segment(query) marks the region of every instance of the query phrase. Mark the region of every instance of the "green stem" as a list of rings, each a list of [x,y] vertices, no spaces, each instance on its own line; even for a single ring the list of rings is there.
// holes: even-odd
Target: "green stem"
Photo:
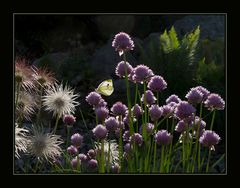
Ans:
[[[172,153],[172,142],[171,142],[168,155],[167,162],[167,172],[169,172],[170,165],[171,159],[172,155],[171,157]]]
[[[200,154],[201,150],[201,145],[199,141],[198,144],[198,171],[200,171],[201,167],[201,154],[200,156],[201,152]]]
[[[159,105],[159,92],[157,92],[157,105]]]
[[[131,101],[130,90],[129,86],[128,75],[126,61],[126,55],[124,51],[123,53],[123,57],[125,65],[124,68],[125,66],[125,80],[127,89],[127,93],[128,109],[128,113],[130,113],[129,116],[129,122],[130,134],[131,136],[134,132],[133,125],[131,108]]]
[[[172,118],[171,133],[171,136],[173,134],[174,130],[174,118]]]
[[[168,121],[168,117],[166,120],[167,127],[166,125],[166,129],[168,132],[168,123],[169,125]]]
[[[208,150],[206,148],[205,151],[203,155],[200,167],[200,171],[201,173],[202,169],[206,156]]]
[[[142,127],[143,133],[143,137],[145,142],[146,140],[146,130],[147,116],[147,112],[146,97],[146,82],[144,81],[143,85],[144,83],[144,102],[143,100],[144,104],[144,115],[145,119],[144,117],[144,122],[142,126],[144,127]]]
[[[193,160],[192,169],[192,173],[194,172],[196,163],[196,158],[198,147],[200,147],[199,143],[198,145],[199,140],[199,136],[200,126],[202,114],[202,102],[200,105],[200,113],[199,118],[200,120],[197,126],[197,130],[196,137],[195,147],[193,153]],[[194,125],[195,127],[195,124]]]
[[[200,103],[200,113],[199,117],[201,120],[202,114],[202,109],[203,103]]]
[[[163,173],[164,171],[164,157],[165,147],[163,144],[161,150],[161,155],[160,168],[160,173]]]
[[[164,122],[165,119],[169,117],[167,116],[170,114],[167,114],[162,120],[161,118],[161,122],[160,120],[154,128],[154,131],[157,130],[158,126],[163,122]]]
[[[157,144],[155,140],[154,145],[154,153],[153,166],[153,172],[156,172],[156,156]],[[154,139],[153,138],[153,140],[154,140]]]
[[[121,166],[122,171],[123,169],[123,147],[122,132],[122,128],[120,128],[120,132],[119,135],[120,133],[119,138],[119,158]]]
[[[97,119],[95,119],[96,121],[96,125],[98,125],[98,119],[97,114],[95,118]]]
[[[209,147],[208,156],[208,157],[206,169],[206,173],[208,173],[209,169],[209,165],[211,156],[211,149]]]
[[[110,171],[110,151],[111,153],[110,148],[110,141],[109,139],[108,146],[108,162],[107,165],[108,163],[107,169],[108,174]]]
[[[55,134],[57,129],[58,122],[60,118],[60,114],[57,114],[57,116],[54,129],[53,132],[53,134]]]
[[[210,131],[211,129],[212,131],[213,127],[215,116],[216,109],[215,111],[214,109],[212,119],[210,127]]]
[[[138,171],[138,167],[139,163],[138,158],[139,154],[138,156],[138,149],[135,142],[134,141],[133,147],[133,151],[135,154],[135,171],[137,172]]]
[[[135,95],[134,104],[135,106],[137,102],[138,92],[138,83],[136,83],[135,90]]]
[[[186,128],[187,126],[186,137],[186,143],[185,141],[186,145],[186,170],[188,173],[189,160],[190,154],[190,150],[189,139],[190,141],[189,134],[189,127],[187,123]]]
[[[102,139],[101,142],[101,163],[100,167],[101,165],[100,170],[101,168],[100,173],[104,173],[105,172],[104,165],[105,167],[104,154],[104,139]]]
[[[152,145],[148,146],[147,156],[145,161],[144,172],[148,172],[149,167],[150,165],[150,161],[149,163],[151,149]],[[151,140],[150,141],[151,143]]]
[[[66,147],[67,149],[69,138],[70,129],[71,127],[70,126],[66,125],[67,129],[67,134]]]
[[[139,172],[142,173],[143,171],[143,156],[141,155],[140,159],[140,163]]]
[[[182,141],[182,154],[183,168],[183,173],[185,170],[185,161],[186,163],[185,158],[185,139],[183,134]]]
[[[88,131],[88,128],[84,117],[81,109],[80,110],[81,118],[82,118],[84,125]]]

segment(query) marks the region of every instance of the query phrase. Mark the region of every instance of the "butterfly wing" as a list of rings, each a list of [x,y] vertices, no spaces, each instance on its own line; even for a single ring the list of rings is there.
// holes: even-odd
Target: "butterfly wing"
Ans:
[[[101,83],[96,90],[97,92],[101,94],[106,96],[110,96],[113,92],[114,91],[113,84],[112,80],[110,79],[108,80],[106,80]]]

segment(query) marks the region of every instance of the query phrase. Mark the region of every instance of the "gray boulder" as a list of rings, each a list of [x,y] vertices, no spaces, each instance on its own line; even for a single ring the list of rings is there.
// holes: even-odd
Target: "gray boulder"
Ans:
[[[107,44],[96,50],[93,56],[88,64],[91,69],[95,72],[95,75],[97,79],[105,79],[110,78],[115,76],[115,69],[117,65],[122,59],[114,49],[112,46],[112,40],[109,40]],[[137,64],[137,60],[131,55],[131,52],[127,54],[127,61],[133,66]]]
[[[54,53],[48,54],[40,58],[35,60],[35,61],[31,64],[37,67],[41,67],[41,66],[45,67],[46,66],[50,68],[53,72],[57,72],[62,64],[67,61],[70,57],[69,53],[68,53],[56,52],[58,53]]]
[[[189,32],[193,30],[199,25],[200,25],[200,27],[201,33],[200,38],[204,38],[215,39],[219,37],[224,37],[225,33],[225,24],[224,15],[192,15],[190,16],[185,16],[185,17],[181,19],[176,21],[174,24],[174,26],[179,36],[182,36]]]

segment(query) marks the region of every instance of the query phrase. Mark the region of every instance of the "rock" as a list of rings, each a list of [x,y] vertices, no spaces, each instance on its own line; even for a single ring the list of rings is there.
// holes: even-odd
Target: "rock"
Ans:
[[[46,66],[50,68],[53,72],[57,72],[62,64],[67,60],[71,57],[70,56],[69,53],[63,53],[60,52],[56,53],[52,53],[35,60],[32,64],[37,67],[43,67],[41,66],[45,67]]]
[[[200,38],[204,38],[215,39],[219,37],[224,37],[225,33],[223,32],[225,31],[224,16],[222,15],[193,15],[189,16],[185,16],[185,17],[181,19],[176,21],[174,24],[174,26],[179,36],[183,36],[184,34],[188,33],[193,30],[199,25],[200,25],[201,35],[200,33]]]
[[[132,15],[101,15],[96,18],[96,23],[99,31],[101,35],[107,39],[108,38],[112,35],[114,35],[121,31],[123,31],[127,33],[131,33],[132,29],[133,31],[135,21],[135,17]]]
[[[155,49],[159,49],[160,47],[160,37],[161,33],[159,32],[154,33],[149,34],[149,36],[148,37],[144,39],[143,44],[142,44],[144,49],[146,53],[149,53],[151,50],[151,48]]]
[[[110,78],[115,77],[115,69],[117,65],[122,59],[114,49],[112,46],[112,40],[113,39],[109,40],[107,44],[97,50],[96,51],[93,56],[88,65],[89,65],[89,68],[93,69],[94,73],[95,71],[95,75],[94,79],[98,80],[102,80]],[[127,61],[133,66],[137,64],[137,60],[132,56],[131,52],[129,53],[127,53]]]

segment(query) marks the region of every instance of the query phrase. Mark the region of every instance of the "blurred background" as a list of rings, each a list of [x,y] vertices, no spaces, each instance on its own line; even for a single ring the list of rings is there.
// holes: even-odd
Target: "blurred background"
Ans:
[[[127,32],[133,38],[135,45],[135,49],[127,54],[127,60],[134,66],[141,64],[145,64],[151,68],[155,74],[162,75],[168,84],[168,88],[162,92],[160,105],[164,104],[167,97],[172,94],[177,94],[183,101],[190,88],[199,85],[206,87],[211,92],[218,93],[225,99],[225,27],[225,15],[186,15],[182,14],[152,15],[61,15],[30,15],[18,14],[14,16],[15,24],[15,57],[24,57],[32,64],[39,67],[48,67],[55,75],[59,81],[67,82],[81,94],[80,100],[82,109],[87,117],[89,107],[85,101],[85,96],[97,87],[103,80],[112,78],[114,82],[115,93],[106,99],[110,107],[116,100],[124,100],[126,94],[124,80],[120,80],[115,74],[115,68],[117,64],[121,59],[111,46],[114,35],[121,31]],[[222,145],[224,150],[225,136],[225,111],[217,111],[215,122],[215,129],[222,137]],[[206,121],[211,122],[211,115]],[[131,91],[134,92],[134,86]]]

